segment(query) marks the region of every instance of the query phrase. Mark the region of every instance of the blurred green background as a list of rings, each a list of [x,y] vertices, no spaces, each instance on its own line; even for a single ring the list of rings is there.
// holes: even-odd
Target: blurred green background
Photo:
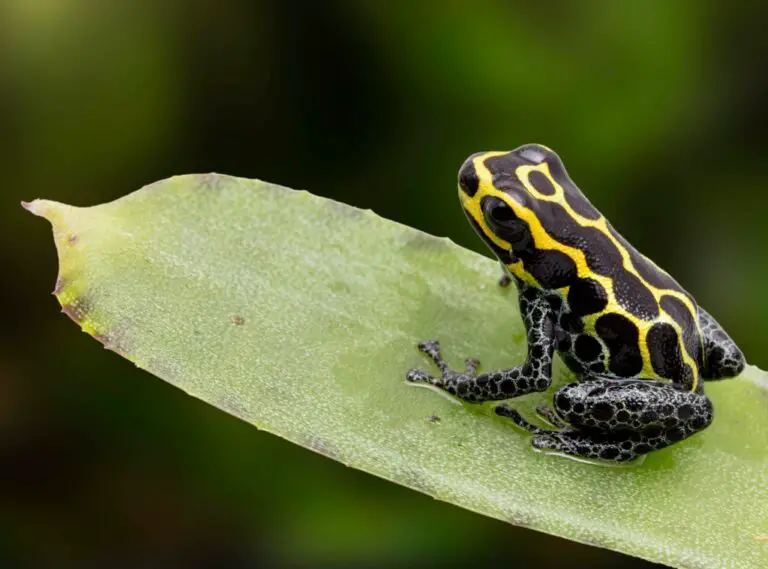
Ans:
[[[265,179],[350,203],[487,253],[462,216],[455,194],[456,170],[469,153],[539,142],[557,150],[573,178],[622,233],[679,279],[730,331],[752,363],[768,369],[768,355],[760,349],[768,334],[765,247],[768,174],[765,101],[768,94],[766,6],[759,2],[506,2],[502,0],[387,2],[373,0],[316,2],[231,0],[2,0],[0,7],[0,219],[3,310],[0,349],[0,568],[296,567],[581,567],[650,568],[651,564],[486,519],[353,470],[254,429],[162,383],[78,331],[51,295],[58,267],[48,225],[22,211],[18,201],[44,197],[82,206],[101,203],[173,174],[212,171]]]

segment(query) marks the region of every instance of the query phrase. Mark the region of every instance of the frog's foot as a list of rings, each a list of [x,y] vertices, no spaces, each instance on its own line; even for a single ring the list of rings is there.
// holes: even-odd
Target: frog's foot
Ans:
[[[418,343],[418,350],[429,356],[439,369],[444,379],[446,375],[455,375],[460,373],[451,370],[443,358],[441,354],[439,341],[435,340],[429,340]],[[465,358],[465,370],[460,374],[470,376],[476,373],[481,364],[479,360],[475,358]],[[413,369],[408,372],[407,377],[407,381],[419,381],[423,382],[430,376],[422,371],[417,369]],[[434,378],[431,379],[439,381]]]
[[[533,447],[540,450],[560,453],[581,458],[607,460],[623,462],[637,458],[637,454],[631,452],[632,447],[622,448],[623,440],[596,440],[593,433],[588,434],[569,427],[559,418],[554,419],[564,426],[563,430],[551,430],[538,427],[524,419],[519,412],[506,404],[501,404],[495,408],[496,414],[509,418],[519,427],[535,436],[530,440]],[[546,408],[537,408],[538,412],[546,410],[546,416],[551,416],[555,413]]]
[[[411,369],[406,376],[406,380],[413,383],[422,383],[432,385],[468,402],[496,401],[513,398],[530,392],[546,390],[550,384],[551,353],[546,352],[539,358],[512,368],[492,371],[480,374],[476,373],[481,362],[473,358],[466,358],[464,371],[452,371],[441,355],[439,344],[435,339],[418,343],[419,350],[429,356],[441,372],[440,377],[435,377],[420,369]]]
[[[421,369],[411,369],[406,376],[406,380],[413,383],[425,383],[444,390],[449,393],[471,402],[479,401],[482,395],[477,388],[473,389],[473,385],[475,385],[476,373],[480,365],[480,360],[473,358],[466,358],[464,372],[452,371],[441,355],[440,346],[438,340],[429,340],[418,343],[418,348],[432,360],[441,372],[441,377],[433,377]]]
[[[626,433],[620,437],[616,437],[601,435],[595,436],[594,432],[588,434],[574,429],[537,435],[532,438],[532,446],[539,450],[559,453],[583,459],[617,462],[630,462],[644,453],[636,452],[636,448],[640,441],[636,433]]]

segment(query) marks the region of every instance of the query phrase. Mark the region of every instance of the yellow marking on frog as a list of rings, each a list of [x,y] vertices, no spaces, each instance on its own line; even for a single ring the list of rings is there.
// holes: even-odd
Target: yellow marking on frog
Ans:
[[[602,215],[596,220],[589,219],[576,212],[565,198],[565,192],[562,186],[554,179],[546,162],[534,166],[526,165],[520,166],[516,169],[516,173],[526,189],[539,200],[557,203],[564,208],[570,217],[578,222],[581,226],[595,228],[609,238],[621,255],[624,269],[638,278],[649,288],[659,303],[662,296],[667,295],[674,296],[683,302],[694,317],[698,314],[688,296],[678,291],[655,287],[643,279],[635,267],[627,250],[608,228],[606,219]],[[544,175],[550,182],[555,190],[554,195],[546,195],[538,192],[529,180],[529,176],[532,171],[537,171]],[[645,257],[653,266],[656,271],[664,272],[653,261]]]
[[[596,220],[589,219],[576,212],[565,198],[564,188],[554,179],[547,163],[543,162],[535,166],[527,165],[519,166],[516,170],[516,174],[527,191],[540,200],[556,203],[565,209],[567,214],[581,226],[595,228],[609,238],[621,255],[623,269],[637,277],[649,289],[654,297],[662,315],[667,315],[661,308],[661,298],[666,295],[679,299],[689,311],[698,330],[698,312],[688,296],[678,291],[656,287],[646,281],[639,273],[635,267],[627,250],[608,228],[606,218],[602,215]],[[691,368],[694,374],[692,390],[696,390],[699,379],[699,371],[698,366],[682,340],[683,336],[682,329],[672,318],[659,318],[674,327],[680,341],[682,358]],[[550,195],[542,194],[530,183],[529,176],[532,171],[538,171],[547,178],[555,190],[554,194]],[[646,341],[648,327],[639,326],[640,320],[633,319],[641,332],[642,340],[640,347],[644,363],[644,371],[652,368]],[[663,272],[658,266],[649,259],[645,257],[652,265],[654,269]]]
[[[504,155],[509,153],[495,151],[479,155],[472,160],[479,179],[479,189],[472,198],[460,191],[462,204],[479,225],[486,236],[502,249],[511,250],[510,244],[496,236],[486,223],[480,205],[483,197],[492,196],[502,200],[512,209],[519,218],[527,222],[537,249],[559,251],[570,257],[575,264],[578,277],[594,279],[605,289],[608,299],[605,310],[582,319],[586,326],[589,321],[589,330],[595,338],[600,339],[594,331],[595,321],[602,315],[611,313],[620,314],[630,320],[638,331],[638,346],[642,360],[641,376],[665,381],[669,380],[658,375],[653,368],[647,343],[647,333],[654,322],[666,322],[672,326],[679,339],[683,360],[691,369],[694,375],[691,390],[695,391],[698,387],[700,371],[693,357],[689,354],[683,341],[682,328],[660,308],[661,296],[669,295],[680,299],[691,312],[698,328],[698,316],[688,296],[677,291],[657,288],[646,282],[634,267],[628,252],[607,228],[607,220],[602,216],[594,221],[578,214],[567,202],[563,187],[554,179],[546,162],[535,165],[521,165],[516,170],[516,174],[525,188],[535,199],[558,203],[580,226],[596,228],[611,240],[621,255],[624,269],[635,276],[649,288],[656,301],[660,315],[652,322],[645,321],[624,310],[618,302],[613,286],[612,278],[594,273],[589,267],[583,250],[558,242],[548,234],[535,212],[514,200],[505,192],[499,190],[492,184],[492,176],[484,161],[490,157]],[[529,182],[529,174],[535,170],[545,175],[556,191],[553,195],[542,194]],[[537,288],[542,288],[535,278],[524,269],[522,261],[507,265],[511,273],[525,282]],[[567,287],[553,291],[565,298],[567,294]]]

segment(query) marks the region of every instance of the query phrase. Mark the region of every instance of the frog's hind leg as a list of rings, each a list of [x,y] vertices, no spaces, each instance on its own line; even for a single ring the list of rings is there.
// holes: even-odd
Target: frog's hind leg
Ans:
[[[706,380],[724,379],[736,376],[744,369],[746,363],[743,354],[736,344],[714,318],[702,308],[698,306],[699,323],[704,340],[704,366],[702,370],[702,377]]]
[[[623,380],[597,378],[588,382],[569,384],[558,391],[554,397],[555,413],[571,427],[558,431],[540,429],[504,411],[496,411],[513,419],[515,423],[535,435],[532,441],[533,446],[579,457],[623,462],[676,443],[707,427],[712,422],[712,404],[704,394],[679,389],[671,385],[648,380]]]
[[[557,415],[553,410],[547,408],[544,414],[546,419],[556,425],[564,427],[559,430],[551,430],[538,427],[524,419],[516,410],[505,404],[501,404],[495,408],[496,414],[510,419],[520,428],[534,435],[532,442],[533,447],[542,450],[549,450],[581,458],[592,459],[610,460],[620,462],[631,460],[639,456],[631,452],[633,443],[630,439],[631,434],[627,433],[624,437],[608,437],[603,433],[587,433],[567,426]],[[537,412],[542,413],[538,408]]]

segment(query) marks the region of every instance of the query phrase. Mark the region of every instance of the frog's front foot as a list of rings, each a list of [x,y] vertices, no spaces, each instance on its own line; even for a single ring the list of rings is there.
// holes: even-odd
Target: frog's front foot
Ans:
[[[444,390],[454,395],[458,395],[468,400],[472,401],[473,394],[467,392],[466,388],[461,390],[460,386],[467,386],[475,377],[480,364],[479,360],[472,358],[465,359],[465,370],[461,372],[451,370],[443,358],[440,349],[440,343],[436,340],[429,340],[418,343],[418,349],[431,358],[441,372],[441,377],[435,377],[420,369],[415,368],[410,370],[406,375],[406,380],[413,383],[425,383]]]

